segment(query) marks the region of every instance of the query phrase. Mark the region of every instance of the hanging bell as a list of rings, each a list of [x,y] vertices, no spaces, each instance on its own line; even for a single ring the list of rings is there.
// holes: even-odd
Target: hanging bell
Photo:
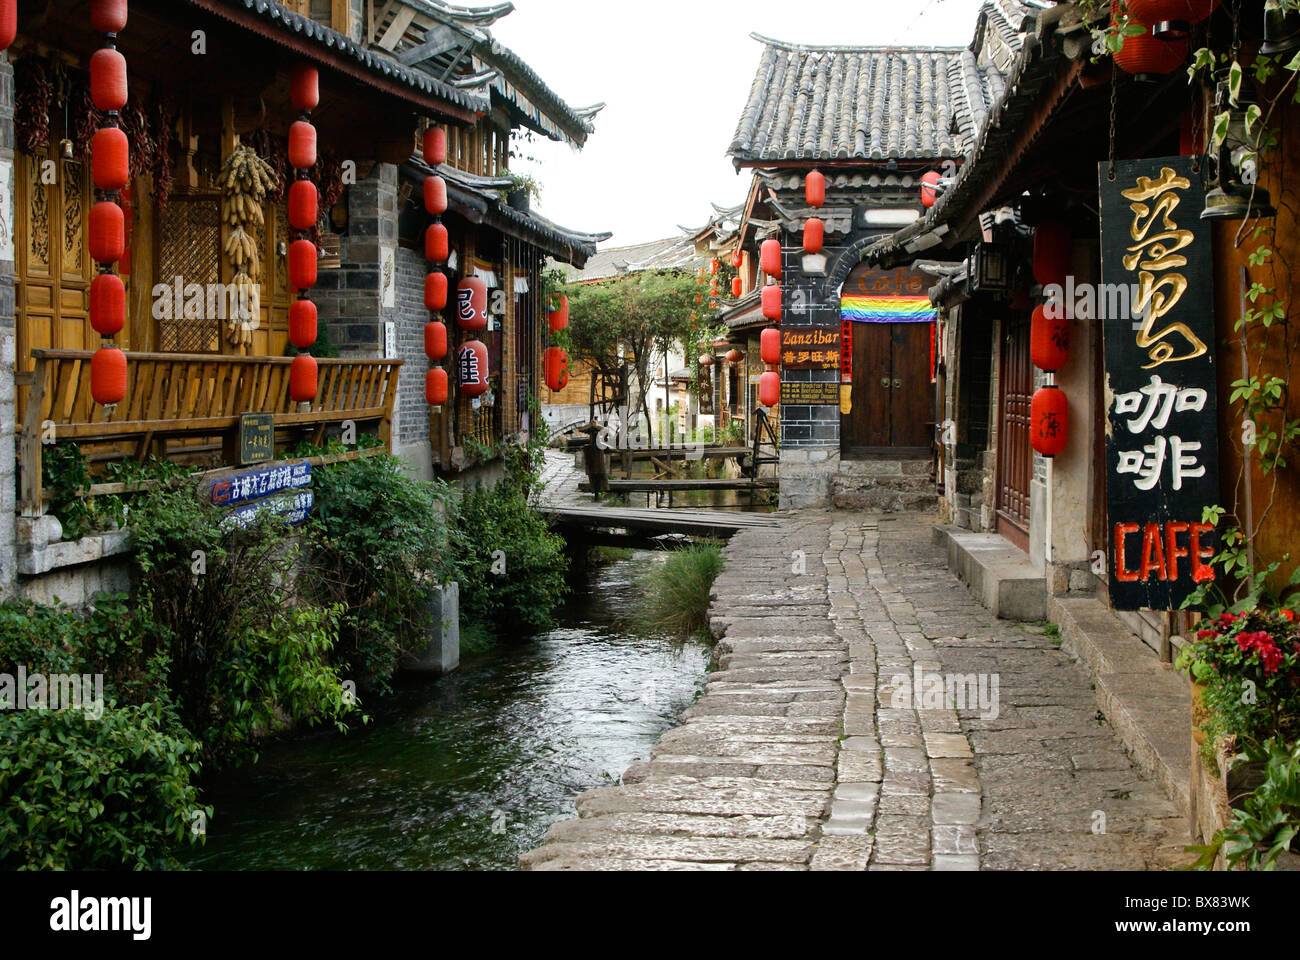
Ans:
[[[74,159],[74,143],[70,138],[65,138],[59,141],[59,150],[61,159],[65,161],[70,161]]]
[[[1300,12],[1284,10],[1282,0],[1266,0],[1264,13],[1265,17],[1264,41],[1259,51],[1265,55],[1285,54],[1300,49]]]
[[[1277,216],[1269,191],[1258,185],[1258,154],[1246,131],[1247,109],[1255,100],[1252,87],[1244,81],[1236,106],[1232,106],[1227,82],[1220,82],[1216,91],[1216,109],[1230,111],[1228,129],[1216,157],[1217,180],[1207,193],[1201,220],[1223,220],[1268,218]]]

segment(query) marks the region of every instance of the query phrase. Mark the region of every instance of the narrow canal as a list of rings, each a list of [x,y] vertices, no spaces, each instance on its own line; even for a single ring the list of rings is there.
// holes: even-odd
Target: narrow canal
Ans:
[[[489,653],[466,658],[459,672],[418,686],[405,686],[390,698],[366,705],[374,721],[345,735],[323,731],[279,740],[263,751],[261,762],[210,783],[205,799],[216,807],[205,847],[186,864],[203,870],[512,869],[519,854],[538,845],[552,823],[574,815],[573,797],[584,790],[613,783],[630,763],[648,757],[651,747],[702,688],[709,654],[704,647],[637,635],[626,627],[637,601],[636,580],[654,555],[642,552],[619,560],[592,563],[576,583],[556,629],[538,639],[502,645]]]

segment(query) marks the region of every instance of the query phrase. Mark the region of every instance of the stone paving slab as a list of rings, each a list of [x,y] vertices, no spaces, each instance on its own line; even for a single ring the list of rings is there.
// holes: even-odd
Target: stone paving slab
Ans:
[[[719,644],[703,694],[644,760],[629,767],[620,784],[584,793],[575,800],[580,818],[554,824],[544,845],[520,858],[520,867],[532,870],[799,870],[1160,869],[1186,863],[1187,825],[1162,789],[1133,766],[1100,712],[1087,674],[1042,633],[993,618],[947,570],[945,552],[932,541],[930,517],[808,511],[782,516],[779,527],[740,532],[726,548],[727,566],[714,586],[710,628]]]

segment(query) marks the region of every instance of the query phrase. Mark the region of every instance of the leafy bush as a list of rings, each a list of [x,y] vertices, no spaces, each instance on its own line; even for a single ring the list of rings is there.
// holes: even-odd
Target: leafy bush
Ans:
[[[672,550],[663,562],[654,564],[642,578],[644,598],[636,619],[640,628],[646,632],[659,633],[686,639],[707,633],[711,588],[724,565],[721,548],[717,543],[697,543],[683,548]]]
[[[429,628],[427,608],[433,586],[444,581],[451,565],[446,558],[445,485],[415,480],[405,473],[401,459],[385,454],[333,465],[316,471],[313,479],[318,502],[312,525],[310,592],[320,602],[344,605],[336,662],[363,685],[386,691],[402,654],[423,645]]]
[[[92,483],[138,483],[149,480],[166,480],[182,476],[187,470],[175,464],[153,457],[143,463],[132,460],[103,464],[99,476],[93,476],[89,462],[76,443],[63,443],[47,449],[42,456],[43,485],[50,501],[50,511],[61,523],[64,541],[75,541],[93,533],[123,526],[128,510],[126,499],[118,494],[92,498],[86,495]]]
[[[1280,740],[1271,739],[1263,744],[1248,740],[1238,761],[1261,763],[1265,768],[1265,778],[1262,784],[1238,806],[1234,806],[1232,823],[1217,832],[1211,843],[1188,849],[1201,854],[1193,869],[1212,870],[1220,851],[1230,867],[1269,871],[1275,870],[1280,856],[1294,847],[1300,831],[1300,741],[1289,745]]]
[[[150,496],[129,516],[136,549],[133,558],[139,582],[138,604],[151,615],[156,641],[167,657],[167,684],[183,725],[202,741],[206,757],[218,763],[247,755],[256,736],[282,727],[285,721],[336,719],[347,709],[338,677],[328,666],[328,656],[337,640],[337,612],[314,607],[299,596],[296,577],[300,552],[297,538],[280,518],[265,514],[247,527],[226,523],[227,513],[196,498],[191,488],[165,488]]]
[[[110,706],[98,720],[81,710],[32,710],[0,713],[0,869],[142,869],[175,867],[172,851],[184,841],[197,841],[192,825],[197,812],[209,817],[212,811],[201,807],[191,777],[198,772],[198,744],[189,739],[163,704]]]
[[[531,507],[521,486],[508,479],[492,489],[480,486],[465,492],[451,510],[450,539],[457,577],[461,585],[462,619],[468,618],[498,638],[539,633],[551,625],[554,611],[567,592],[567,561],[562,538],[550,531],[544,518]]]

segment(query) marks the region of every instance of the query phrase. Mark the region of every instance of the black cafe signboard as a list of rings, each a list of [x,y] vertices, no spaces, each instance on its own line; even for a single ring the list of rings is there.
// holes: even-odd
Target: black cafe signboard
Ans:
[[[1204,206],[1204,186],[1189,157],[1119,161],[1113,181],[1104,162],[1100,173],[1102,278],[1106,290],[1131,290],[1129,315],[1104,318],[1107,425],[1106,442],[1110,552],[1108,560],[1110,605],[1117,610],[1175,610],[1199,584],[1214,577],[1210,562],[1218,547],[1213,526],[1203,522],[1203,508],[1219,503],[1219,480],[1211,238],[1206,222],[1199,219]]]

